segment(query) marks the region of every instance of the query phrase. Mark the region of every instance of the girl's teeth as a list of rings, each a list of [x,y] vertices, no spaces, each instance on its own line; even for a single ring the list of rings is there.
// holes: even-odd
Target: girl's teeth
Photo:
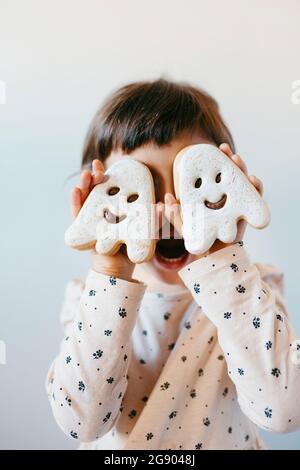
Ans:
[[[167,258],[162,255],[160,255],[160,258],[164,260],[165,261],[173,263],[171,262],[177,262],[181,260],[184,256],[184,254],[179,257],[175,258]]]

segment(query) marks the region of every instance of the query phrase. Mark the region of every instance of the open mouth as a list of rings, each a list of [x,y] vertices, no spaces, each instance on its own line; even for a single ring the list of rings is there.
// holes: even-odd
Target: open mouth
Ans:
[[[186,264],[189,254],[184,247],[184,243],[183,239],[169,238],[171,239],[161,239],[156,243],[155,259],[159,266],[167,269],[178,270]]]
[[[207,200],[206,199],[204,203],[206,207],[213,210],[217,210],[223,208],[225,204],[227,199],[227,195],[225,193],[220,200],[214,203],[211,202]]]
[[[103,214],[104,217],[107,222],[113,224],[117,224],[123,221],[126,217],[126,215],[124,215],[118,216],[114,214],[108,209],[104,209]]]

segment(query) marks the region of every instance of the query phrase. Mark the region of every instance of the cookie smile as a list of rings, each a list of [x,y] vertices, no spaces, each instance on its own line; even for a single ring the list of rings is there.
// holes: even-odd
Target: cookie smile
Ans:
[[[123,221],[126,217],[126,215],[124,215],[118,216],[114,214],[108,209],[104,209],[103,214],[104,217],[107,222],[113,224],[117,224]]]
[[[213,210],[217,210],[223,208],[225,204],[227,199],[227,195],[225,193],[220,200],[214,203],[211,202],[207,200],[206,199],[204,203],[206,207]]]

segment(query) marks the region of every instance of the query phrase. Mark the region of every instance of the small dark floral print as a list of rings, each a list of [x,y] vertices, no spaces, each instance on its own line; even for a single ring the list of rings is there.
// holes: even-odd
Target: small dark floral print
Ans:
[[[164,315],[164,319],[167,320],[170,318],[171,314],[172,313],[166,312]]]
[[[68,365],[71,361],[71,356],[67,356],[66,358],[66,362]]]
[[[210,421],[209,418],[205,417],[207,418],[203,418],[203,424],[208,427],[210,425]]]
[[[132,409],[128,415],[129,418],[132,419],[136,416],[137,413],[135,409]]]
[[[118,312],[121,317],[123,318],[127,316],[126,310],[125,308],[121,308],[120,306],[119,311],[120,312]]]
[[[146,439],[149,440],[153,438],[154,436],[152,432],[150,432],[146,434]]]
[[[71,406],[71,402],[72,400],[67,396],[66,395],[65,400],[66,400],[68,405]]]
[[[198,376],[200,376],[198,377],[203,376],[204,372],[202,368],[201,367],[198,371]]]
[[[260,327],[260,318],[258,317],[254,317],[253,322],[252,322],[254,327],[256,328],[256,329]]]
[[[195,283],[193,288],[194,288],[195,293],[198,294],[200,293],[200,284],[196,283]]]
[[[124,360],[125,361],[126,361],[128,357],[126,353],[123,358]]]
[[[223,392],[222,394],[224,398],[225,397],[226,397],[228,393],[228,388],[226,387]]]
[[[265,415],[267,418],[271,418],[272,416],[272,409],[271,409],[267,407],[266,407],[264,411]]]
[[[70,431],[70,434],[72,438],[77,439],[78,439],[78,434],[76,432],[72,431]]]
[[[216,358],[219,360],[223,360],[224,358],[224,356],[222,355],[220,355]]]
[[[142,333],[143,335],[147,336],[147,330],[143,330]]]
[[[233,271],[236,272],[238,271],[238,266],[236,264],[232,263],[230,266]]]
[[[279,321],[283,322],[283,319],[281,315],[279,314],[277,314],[276,317]]]
[[[195,445],[195,449],[198,450],[202,449],[202,443],[198,443]]]
[[[239,284],[236,288],[237,292],[241,293],[245,293],[246,290],[245,287]]]
[[[142,399],[143,402],[147,402],[148,401],[148,397],[146,396],[145,395]]]
[[[184,322],[184,326],[186,329],[190,329],[191,327],[191,325],[189,321],[186,321]]]
[[[208,344],[211,344],[213,342],[214,338],[212,335],[208,341]]]
[[[171,419],[175,417],[176,417],[177,413],[177,411],[172,411],[169,415],[169,419]]]
[[[142,364],[146,364],[146,361],[144,359],[140,359],[139,363],[140,362]]]
[[[89,292],[89,296],[95,296],[96,295],[96,291],[94,290],[90,290]]]
[[[272,342],[271,341],[267,341],[269,342],[266,342],[265,346],[267,350],[270,350],[272,346]]]
[[[162,384],[160,388],[162,389],[160,390],[165,390],[169,388],[170,384],[169,382],[166,382]]]
[[[94,359],[98,359],[101,358],[102,354],[103,356],[103,351],[101,350],[97,350],[97,351],[93,353],[93,357]]]
[[[175,344],[176,343],[172,343],[168,345],[168,350],[172,350],[174,348]]]
[[[228,433],[231,434],[232,432],[232,427],[229,427],[228,429]]]
[[[224,315],[224,319],[230,319],[232,314],[231,312],[225,312]]]
[[[281,373],[279,369],[278,368],[274,368],[271,370],[271,374],[276,377],[278,378]]]
[[[78,384],[78,389],[83,392],[85,391],[85,385],[83,381],[79,381]]]
[[[109,411],[103,419],[103,422],[107,422],[109,419],[111,415],[111,411],[110,413]]]
[[[119,400],[122,396],[122,393],[121,391],[118,397]]]
[[[105,330],[104,333],[104,335],[109,336],[111,336],[112,332],[112,330]]]
[[[244,370],[242,368],[238,368],[238,371],[239,375],[243,376],[244,374]]]
[[[238,243],[240,247],[243,247],[244,243],[241,239]]]
[[[78,328],[80,332],[82,329],[82,322],[78,322]]]
[[[105,380],[110,384],[114,382],[114,378],[113,377],[109,377],[109,378]]]
[[[184,363],[187,359],[187,355],[186,357],[185,355],[181,357],[181,359]]]
[[[245,441],[248,441],[250,437],[251,436],[247,435],[245,437]]]
[[[111,285],[116,285],[117,281],[116,282],[116,277],[112,276],[110,276],[109,281]]]
[[[194,389],[193,388],[190,392],[190,396],[191,398],[195,398],[196,396],[196,390]]]

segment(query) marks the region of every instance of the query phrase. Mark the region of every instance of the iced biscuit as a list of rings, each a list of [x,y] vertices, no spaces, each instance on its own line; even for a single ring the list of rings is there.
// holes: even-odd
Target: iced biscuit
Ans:
[[[183,225],[182,229],[186,250],[193,254],[202,254],[208,250],[217,238],[225,243],[232,243],[237,237],[237,221],[244,218],[251,226],[261,229],[268,225],[270,218],[269,210],[265,202],[246,176],[233,161],[215,146],[206,144],[195,144],[184,148],[177,155],[173,165],[175,193],[181,205],[181,214]]]
[[[153,218],[152,214],[155,197],[152,176],[148,168],[143,163],[124,157],[106,171],[103,182],[95,186],[84,203],[77,217],[65,233],[65,242],[68,246],[80,250],[90,249],[94,247],[99,254],[115,254],[122,244],[126,244],[128,257],[133,263],[139,263],[149,260],[153,255],[155,248],[155,241],[152,236],[153,232]]]

